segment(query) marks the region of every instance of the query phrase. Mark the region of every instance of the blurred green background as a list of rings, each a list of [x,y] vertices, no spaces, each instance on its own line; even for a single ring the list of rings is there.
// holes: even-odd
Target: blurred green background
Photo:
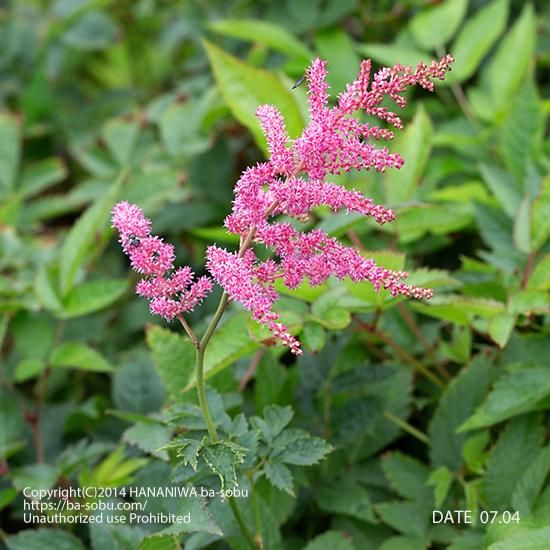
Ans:
[[[109,226],[109,210],[118,199],[138,203],[153,220],[154,231],[176,245],[178,260],[202,274],[204,249],[213,242],[232,248],[238,243],[221,227],[232,201],[232,188],[242,169],[265,158],[265,144],[253,114],[259,104],[273,103],[282,111],[292,138],[307,124],[306,85],[290,90],[315,55],[327,59],[333,98],[356,75],[361,58],[371,58],[376,67],[423,62],[451,52],[456,64],[434,93],[413,90],[403,117],[407,125],[391,145],[407,162],[400,171],[354,173],[332,179],[396,210],[397,222],[379,227],[358,216],[317,209],[303,228],[318,227],[361,249],[387,267],[410,271],[410,281],[436,289],[431,302],[406,302],[365,285],[331,282],[284,293],[277,310],[307,351],[298,361],[276,347],[245,313],[234,306],[215,338],[207,364],[208,382],[229,416],[259,414],[271,403],[295,408],[293,424],[328,440],[336,449],[320,464],[309,468],[289,467],[295,482],[263,476],[255,484],[255,504],[241,503],[267,549],[504,550],[550,548],[550,448],[547,441],[550,392],[550,146],[548,138],[550,39],[550,3],[508,0],[384,1],[337,0],[237,1],[98,0],[0,1],[0,547],[19,550],[51,547],[109,549],[245,548],[227,508],[210,503],[196,528],[150,537],[165,526],[74,525],[32,529],[24,523],[22,488],[171,485],[198,482],[173,454],[157,450],[183,429],[172,410],[195,401],[192,356],[177,329],[149,316],[146,302],[133,295],[133,276]],[[432,509],[473,511],[474,524],[432,524]],[[217,293],[190,317],[195,326],[203,329],[216,304]],[[150,510],[179,510],[178,499],[154,499]],[[218,482],[203,476],[201,484]]]

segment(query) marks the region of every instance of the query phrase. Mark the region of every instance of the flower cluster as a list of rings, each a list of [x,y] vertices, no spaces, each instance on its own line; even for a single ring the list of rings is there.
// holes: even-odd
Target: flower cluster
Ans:
[[[161,238],[151,235],[151,222],[144,215],[141,209],[124,201],[117,204],[113,209],[112,224],[119,232],[119,239],[124,251],[129,256],[133,270],[145,276],[138,283],[136,289],[137,294],[150,299],[150,312],[170,320],[182,313],[191,310],[204,299],[212,289],[212,280],[207,277],[201,277],[195,281],[193,271],[188,267],[174,269],[174,262],[175,258],[173,245],[164,242]]]
[[[417,298],[431,298],[432,290],[408,285],[402,281],[409,274],[386,269],[321,231],[299,232],[291,224],[272,221],[272,217],[281,213],[301,220],[314,206],[325,205],[334,210],[343,209],[372,217],[379,223],[391,222],[395,217],[394,212],[353,191],[325,181],[326,175],[371,168],[381,172],[391,167],[400,168],[404,161],[398,153],[390,153],[385,147],[378,148],[368,140],[389,140],[393,138],[392,130],[361,122],[352,115],[360,110],[396,128],[403,127],[400,118],[381,104],[386,96],[403,108],[406,103],[403,93],[410,85],[419,85],[431,91],[433,87],[432,79],[443,79],[453,59],[449,55],[429,66],[421,63],[415,69],[398,65],[380,70],[371,80],[371,61],[363,61],[357,78],[339,97],[335,107],[329,107],[326,63],[318,59],[313,61],[307,73],[310,121],[300,137],[292,141],[287,135],[283,118],[275,106],[263,105],[256,111],[268,144],[270,160],[247,169],[236,184],[232,213],[225,220],[226,229],[241,237],[241,253],[230,253],[216,246],[208,247],[207,266],[214,279],[223,287],[231,299],[240,303],[296,354],[300,353],[299,343],[278,320],[278,315],[271,309],[278,296],[272,282],[279,276],[288,288],[296,288],[305,278],[313,285],[321,284],[332,275],[341,279],[348,277],[357,282],[370,281],[375,289],[384,288],[395,296],[399,294]],[[243,254],[243,246],[250,242],[262,244],[274,250],[277,261],[261,262],[249,247]]]
[[[403,163],[401,156],[371,142],[394,138],[391,130],[359,121],[353,114],[361,110],[395,128],[402,128],[401,118],[380,104],[387,96],[402,108],[407,103],[403,94],[408,86],[417,85],[433,91],[433,79],[443,79],[453,59],[448,55],[429,66],[421,63],[415,69],[398,65],[378,71],[372,78],[370,61],[362,61],[357,79],[347,87],[333,107],[329,105],[326,63],[317,58],[307,70],[310,122],[299,138],[290,141],[282,116],[275,107],[268,105],[259,106],[257,114],[269,147],[270,159],[244,171],[236,185],[232,211],[225,221],[226,228],[241,239],[239,252],[230,252],[214,245],[207,248],[207,269],[231,300],[239,303],[251,312],[253,319],[267,326],[273,335],[295,354],[301,354],[300,344],[288,331],[272,308],[279,297],[273,282],[279,277],[288,288],[295,288],[306,279],[313,285],[323,284],[331,275],[341,279],[348,277],[357,282],[370,281],[376,290],[384,288],[392,294],[418,298],[431,298],[432,290],[410,285],[402,282],[409,274],[386,269],[318,229],[300,233],[291,223],[273,221],[273,217],[281,214],[302,220],[312,208],[323,205],[335,210],[344,209],[371,217],[380,224],[393,221],[395,213],[361,194],[326,181],[325,177],[352,170],[373,169],[382,172],[389,168],[400,168]],[[174,248],[150,233],[150,223],[138,207],[123,202],[114,207],[113,224],[120,232],[120,241],[135,270],[147,276],[137,285],[137,293],[151,300],[151,311],[169,319],[191,309],[211,291],[212,281],[204,276],[193,282],[193,272],[187,267],[173,270]],[[274,259],[260,261],[252,247],[255,242],[274,250]]]

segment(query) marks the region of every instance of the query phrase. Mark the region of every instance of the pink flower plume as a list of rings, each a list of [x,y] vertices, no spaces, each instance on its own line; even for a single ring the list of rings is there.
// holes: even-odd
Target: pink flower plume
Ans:
[[[123,201],[115,205],[112,214],[112,224],[119,232],[119,239],[125,253],[129,256],[132,268],[137,272],[145,276],[136,286],[136,293],[150,300],[150,309],[152,314],[159,315],[169,320],[186,311],[190,311],[206,297],[212,289],[212,280],[207,277],[202,277],[193,283],[194,276],[192,270],[187,266],[174,270],[174,247],[170,244],[164,243],[161,238],[150,235],[151,223],[144,215],[141,208]]]

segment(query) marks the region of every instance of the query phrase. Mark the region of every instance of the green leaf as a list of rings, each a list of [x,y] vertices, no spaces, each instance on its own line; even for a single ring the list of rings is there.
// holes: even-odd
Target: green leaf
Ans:
[[[15,381],[19,383],[26,381],[39,375],[46,367],[45,362],[39,359],[24,359],[16,365],[14,373],[14,377]]]
[[[9,536],[6,541],[8,550],[42,550],[46,548],[54,548],[57,550],[84,550],[84,544],[74,535],[61,529],[48,529],[41,528],[37,529],[32,529],[21,531],[14,535]]]
[[[16,396],[6,392],[0,395],[0,457],[4,458],[11,453],[13,443],[17,441],[22,435],[24,425],[22,412]]]
[[[488,430],[483,430],[467,439],[464,444],[462,450],[462,456],[467,467],[474,473],[482,474],[484,465],[487,457],[485,450],[486,447],[489,442],[490,435]]]
[[[266,477],[273,486],[293,496],[294,496],[293,478],[289,469],[283,463],[269,461],[265,465],[263,470]]]
[[[445,500],[453,480],[453,473],[445,466],[441,466],[432,472],[427,480],[427,484],[434,487],[434,498],[435,508],[440,509]]]
[[[527,282],[527,289],[547,290],[550,289],[550,254],[546,254],[537,262]]]
[[[102,132],[102,136],[111,154],[120,167],[127,167],[130,163],[138,138],[140,130],[139,123],[121,118],[112,118],[103,127]]]
[[[392,44],[369,43],[357,45],[357,50],[363,55],[385,66],[392,66],[399,63],[405,66],[410,66],[415,67],[420,62],[424,62],[429,63],[432,56],[425,52],[408,47]]]
[[[455,33],[464,17],[468,6],[468,0],[446,0],[442,3],[424,8],[413,17],[409,25],[413,38],[420,47],[432,50],[447,43]],[[437,32],[433,31],[437,28]]]
[[[456,433],[456,429],[467,419],[486,394],[489,383],[489,361],[482,356],[476,356],[468,366],[462,369],[446,388],[432,417],[428,430],[430,441],[430,455],[434,466],[445,466],[454,471],[459,469],[462,463],[462,448],[466,439],[465,435]]]
[[[192,101],[188,101],[184,103],[177,103],[171,106],[163,112],[159,124],[162,141],[168,152],[173,158],[183,157],[188,158],[203,152],[209,146],[209,140],[202,136],[201,125],[204,115],[203,110]]]
[[[459,432],[490,426],[512,417],[537,409],[541,400],[550,395],[550,374],[546,368],[524,366],[520,369],[500,377],[485,400],[476,410],[459,428]]]
[[[385,539],[383,544],[380,546],[380,550],[426,550],[429,546],[429,540],[424,537],[402,536],[396,536]]]
[[[515,216],[513,231],[513,237],[516,248],[522,252],[528,254],[530,251],[530,228],[531,224],[530,220],[531,206],[531,199],[528,193],[521,202]]]
[[[116,279],[98,279],[82,283],[71,290],[65,298],[63,302],[63,310],[59,315],[66,319],[86,315],[105,308],[109,306],[125,294],[128,288],[128,281]]]
[[[485,182],[488,186],[499,202],[502,208],[510,218],[514,218],[522,199],[521,190],[510,172],[508,172],[493,164],[484,163],[480,167],[481,174]]]
[[[524,531],[509,538],[490,545],[487,550],[545,550],[548,546],[548,542],[550,539],[550,527],[542,527],[542,528]]]
[[[151,326],[146,331],[146,337],[148,345],[151,350],[155,364],[166,387],[170,395],[173,399],[179,396],[189,381],[193,373],[195,364],[195,345],[187,338],[185,338],[169,330],[158,326]]]
[[[376,523],[372,504],[368,490],[350,477],[344,477],[331,481],[325,482],[315,490],[315,498],[321,510],[335,514],[348,516],[371,523]]]
[[[162,451],[169,450],[175,451],[177,457],[182,459],[183,465],[190,465],[195,470],[197,469],[198,465],[199,454],[205,442],[194,439],[182,438],[176,438],[160,447]]]
[[[38,490],[48,490],[54,486],[60,474],[59,467],[46,464],[32,464],[18,469],[15,473],[13,479],[13,486],[21,492],[26,487]]]
[[[321,351],[325,344],[326,338],[326,332],[318,323],[306,322],[300,337],[300,339],[307,350],[314,353]]]
[[[523,82],[534,53],[536,36],[536,24],[533,6],[529,3],[525,3],[521,14],[504,38],[500,41],[499,46],[491,61],[491,63],[487,69],[487,75],[489,83],[492,101],[496,109],[501,109],[514,98],[517,91]]]
[[[426,534],[431,517],[430,508],[422,503],[415,501],[396,501],[383,502],[375,505],[375,509],[384,522],[398,531],[405,534],[421,537]],[[403,518],[407,518],[406,522]]]
[[[290,406],[283,407],[276,405],[269,405],[265,407],[263,412],[264,418],[254,417],[251,420],[254,427],[261,430],[263,436],[266,441],[270,442],[281,433],[284,428],[289,424],[293,417],[294,413]]]
[[[482,491],[483,497],[490,509],[495,510],[510,510],[512,496],[523,475],[536,458],[541,449],[544,438],[544,430],[538,421],[536,415],[524,415],[510,421],[501,433],[496,444],[490,452],[483,481]]]
[[[27,198],[32,197],[40,193],[46,189],[60,182],[66,177],[68,172],[65,164],[60,158],[49,158],[32,164],[27,168],[23,169],[21,184],[19,192],[23,198]]]
[[[505,28],[508,12],[508,0],[493,0],[489,5],[481,9],[467,20],[450,49],[455,59],[452,72],[445,78],[447,83],[465,80],[473,75],[482,60]]]
[[[317,463],[333,450],[332,446],[322,439],[317,437],[312,436],[302,430],[296,429],[287,429],[278,436],[273,442],[273,446],[277,453],[277,458],[284,463],[303,466],[308,466]]]
[[[213,31],[220,34],[264,45],[293,57],[302,58],[306,65],[313,56],[313,53],[285,28],[274,23],[259,19],[236,19],[229,18],[208,23],[208,28]]]
[[[404,497],[417,500],[429,501],[431,497],[431,491],[427,485],[427,481],[429,474],[428,468],[420,462],[410,457],[399,452],[393,452],[383,457],[381,465],[385,475],[393,489],[399,494]]]
[[[528,290],[523,290],[516,293],[509,299],[508,310],[513,314],[525,314],[523,315],[546,313],[550,313],[550,296],[547,291],[535,290],[530,289]]]
[[[518,481],[511,500],[514,509],[519,511],[521,515],[528,516],[532,514],[536,500],[543,488],[549,472],[550,472],[550,446],[548,445],[538,453],[536,457],[523,473]]]
[[[339,26],[335,26],[317,32],[314,39],[316,48],[320,57],[327,61],[328,69],[327,80],[331,89],[338,93],[344,91],[346,84],[354,80],[359,69],[360,60],[355,51],[354,44],[349,35]]]
[[[59,278],[59,285],[62,295],[66,296],[74,285],[78,272],[94,244],[97,234],[105,229],[107,225],[111,209],[114,203],[123,178],[119,179],[87,209],[74,224],[64,242],[61,252]]]
[[[221,484],[221,490],[229,489],[238,485],[236,473],[236,466],[243,463],[246,455],[246,450],[238,445],[228,441],[222,441],[218,442],[212,442],[202,447],[200,454],[207,464],[211,471],[219,477]]]
[[[181,550],[181,545],[179,541],[179,537],[172,535],[160,535],[156,533],[152,535],[145,537],[140,543],[137,550]]]
[[[78,342],[64,342],[52,351],[49,361],[51,366],[55,368],[75,368],[80,370],[96,372],[112,372],[114,368],[100,353],[85,344]]]
[[[15,187],[17,179],[19,167],[21,151],[20,136],[20,122],[13,116],[4,112],[0,112],[0,197],[4,196]]]
[[[263,150],[267,151],[266,142],[255,115],[256,109],[263,104],[272,104],[277,106],[285,120],[286,127],[291,137],[299,135],[303,126],[303,121],[301,113],[295,99],[277,77],[272,73],[247,65],[209,42],[204,40],[204,45],[217,83],[225,101],[235,117],[252,132],[258,144]]]
[[[351,541],[343,534],[337,531],[330,530],[318,536],[304,547],[304,550],[354,550],[354,547]]]
[[[398,150],[406,161],[405,165],[399,170],[390,170],[386,172],[384,177],[387,201],[393,205],[407,201],[413,196],[424,171],[431,151],[432,125],[430,119],[420,103],[414,118],[403,133],[398,136],[396,140],[395,150]]]
[[[168,527],[156,533],[158,535],[187,533],[192,532],[198,532],[207,533],[219,536],[223,535],[222,531],[216,522],[207,504],[207,500],[199,497],[186,498],[181,499],[177,510],[178,515],[184,516],[188,515],[192,518],[190,523],[179,523]]]
[[[164,450],[160,450],[161,447],[170,441],[172,434],[172,428],[158,424],[144,423],[137,423],[126,430],[123,434],[123,440],[132,445],[136,446],[145,452],[163,460],[168,460],[168,453]]]
[[[115,42],[118,33],[118,29],[112,18],[103,11],[98,10],[89,12],[80,17],[74,25],[62,35],[62,40],[68,45],[76,49],[86,51],[92,51],[101,50]]]
[[[546,175],[541,184],[541,188],[538,194],[533,201],[531,216],[531,250],[535,251],[540,249],[547,241],[550,236],[550,175]]]
[[[517,181],[523,182],[526,176],[529,165],[537,154],[542,142],[544,123],[544,118],[538,93],[531,75],[525,81],[518,93],[514,95],[511,107],[508,115],[504,121],[502,129],[500,133],[499,146],[502,158],[510,173],[514,175]]]
[[[161,408],[164,403],[165,393],[161,380],[155,368],[146,361],[142,359],[131,360],[116,370],[113,378],[112,391],[113,400],[116,407],[122,410],[144,414],[157,411]]]

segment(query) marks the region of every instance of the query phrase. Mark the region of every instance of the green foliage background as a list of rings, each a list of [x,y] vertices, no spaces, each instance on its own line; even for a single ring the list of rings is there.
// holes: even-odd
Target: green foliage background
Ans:
[[[192,527],[84,525],[29,529],[23,521],[22,488],[200,485],[216,488],[238,479],[240,488],[253,488],[253,498],[238,499],[248,525],[268,549],[517,550],[550,548],[550,448],[547,441],[550,394],[550,152],[547,130],[550,52],[549,3],[512,0],[379,1],[341,0],[234,1],[102,0],[22,0],[0,3],[0,544],[12,550],[56,547],[99,550],[246,547],[227,505],[203,499],[150,499],[147,512],[193,511]],[[152,217],[155,231],[175,243],[179,261],[202,273],[204,248],[213,241],[233,248],[237,243],[222,227],[240,170],[263,158],[266,147],[253,114],[259,103],[273,103],[283,111],[291,135],[298,135],[307,118],[304,87],[290,89],[315,54],[328,60],[333,94],[354,78],[361,58],[370,56],[377,66],[429,60],[447,51],[456,58],[454,69],[433,95],[415,90],[403,117],[409,122],[392,146],[407,160],[400,172],[352,174],[333,179],[397,210],[397,222],[380,228],[358,216],[318,211],[304,227],[318,227],[354,244],[390,268],[410,271],[410,281],[436,289],[430,303],[398,300],[365,284],[331,283],[284,293],[278,307],[284,320],[303,342],[307,353],[295,362],[237,308],[232,308],[205,357],[211,407],[231,446],[207,448],[208,464],[192,469],[199,451],[179,436],[204,430],[195,402],[192,346],[174,327],[150,318],[146,303],[133,295],[134,278],[109,226],[109,210],[118,199],[136,202]],[[432,524],[432,509],[473,511],[474,524]],[[194,326],[204,327],[216,304],[216,295],[191,316]],[[496,511],[492,525],[479,521],[479,511]]]

